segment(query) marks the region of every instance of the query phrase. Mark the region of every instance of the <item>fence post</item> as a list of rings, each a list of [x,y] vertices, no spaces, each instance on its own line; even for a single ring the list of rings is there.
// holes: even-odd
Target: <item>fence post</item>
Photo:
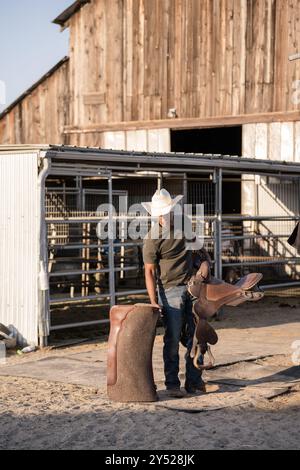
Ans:
[[[215,258],[215,276],[220,279],[222,279],[222,169],[215,169],[214,179],[215,185],[215,215],[216,217],[214,230],[215,244],[214,250]]]
[[[109,241],[108,239],[109,245],[109,279],[110,301],[110,306],[112,307],[116,304],[115,285],[115,274],[114,251],[114,231],[113,208],[113,199],[112,176],[111,172],[108,177],[108,181],[109,203],[109,218],[108,229]]]

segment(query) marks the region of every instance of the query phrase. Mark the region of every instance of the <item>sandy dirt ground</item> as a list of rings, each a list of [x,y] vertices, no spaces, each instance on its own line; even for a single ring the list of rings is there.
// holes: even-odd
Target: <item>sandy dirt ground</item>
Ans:
[[[186,403],[188,409],[184,411],[185,405],[172,406],[172,401],[164,401],[163,395],[162,348],[162,336],[158,335],[154,352],[154,365],[157,385],[162,398],[161,402],[146,405],[130,404],[114,404],[107,399],[105,391],[105,365],[106,341],[60,349],[47,350],[22,357],[10,356],[6,366],[0,367],[0,449],[104,449],[108,450],[129,449],[173,450],[178,449],[300,449],[300,386],[298,380],[274,398],[261,397],[236,406],[234,401],[241,388],[221,389],[219,393],[208,398],[199,396]],[[266,299],[258,306],[249,305],[235,312],[234,316],[228,310],[215,325],[221,340],[215,351],[220,366],[211,375],[207,374],[206,381],[221,376],[244,380],[252,387],[257,384],[265,390],[271,379],[263,377],[282,371],[288,375],[296,372],[295,378],[300,379],[299,369],[292,364],[290,347],[293,341],[300,338],[300,318],[299,299],[274,300]],[[212,407],[224,401],[222,396],[232,396],[232,405],[218,410],[198,412],[207,399]],[[53,359],[64,364],[78,364],[77,380],[71,373],[59,374],[59,366],[50,366]],[[91,377],[90,384],[83,372],[99,370],[99,377]],[[261,371],[259,380],[253,380],[253,372]],[[225,363],[237,360],[238,364],[229,366]],[[253,359],[264,354],[270,356],[264,359]],[[245,366],[239,370],[239,362]],[[249,356],[253,361],[248,363]]]

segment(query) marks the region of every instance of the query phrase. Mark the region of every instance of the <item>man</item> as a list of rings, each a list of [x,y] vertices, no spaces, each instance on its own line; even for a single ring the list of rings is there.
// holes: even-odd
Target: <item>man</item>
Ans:
[[[177,196],[173,201],[167,189],[160,189],[154,195],[151,203],[143,203],[144,208],[154,217],[158,219],[157,224],[152,229],[144,240],[143,253],[143,258],[145,266],[145,277],[147,290],[151,303],[163,310],[163,322],[165,330],[163,356],[164,360],[165,384],[170,396],[178,398],[185,396],[180,389],[179,370],[179,345],[183,326],[187,337],[186,345],[187,351],[185,358],[186,362],[186,373],[185,388],[188,393],[195,393],[199,391],[205,391],[205,386],[201,376],[201,371],[194,367],[190,354],[194,331],[194,324],[191,299],[187,289],[187,283],[193,272],[192,252],[187,245],[188,241],[182,232],[180,237],[174,227],[174,208],[183,196]],[[200,268],[200,273],[205,280],[210,270],[209,261],[204,261]]]

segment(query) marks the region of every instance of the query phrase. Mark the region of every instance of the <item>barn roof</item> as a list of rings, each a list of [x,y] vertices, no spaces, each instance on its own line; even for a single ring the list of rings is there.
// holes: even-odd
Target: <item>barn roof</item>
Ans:
[[[64,26],[67,21],[79,10],[86,4],[91,2],[89,1],[91,0],[77,0],[65,10],[56,18],[53,21],[54,24],[57,24],[61,26]]]
[[[48,78],[65,63],[70,59],[66,56],[61,60],[45,74],[27,90],[8,106],[5,110],[0,113],[0,120],[6,115],[16,106],[26,97],[32,93],[36,88]]]

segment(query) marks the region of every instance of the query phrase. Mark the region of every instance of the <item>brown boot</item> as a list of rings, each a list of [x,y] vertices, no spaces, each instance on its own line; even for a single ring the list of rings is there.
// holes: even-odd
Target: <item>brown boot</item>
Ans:
[[[200,385],[196,386],[186,384],[185,387],[186,390],[188,394],[195,394],[200,393],[202,394],[213,393],[219,390],[219,386],[214,384],[208,384],[204,382],[203,381]]]

